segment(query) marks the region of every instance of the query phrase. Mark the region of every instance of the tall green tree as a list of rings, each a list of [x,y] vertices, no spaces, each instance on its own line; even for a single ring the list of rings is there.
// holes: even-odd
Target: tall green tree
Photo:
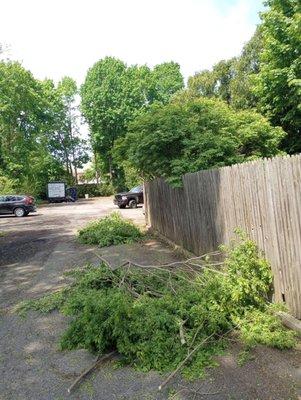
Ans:
[[[128,86],[128,81],[126,78],[126,66],[122,61],[108,57],[96,63],[89,71],[84,84],[81,89],[82,104],[81,102],[82,111],[89,125],[92,138],[92,144],[96,152],[100,154],[106,161],[107,169],[112,179],[114,168],[113,167],[111,150],[112,150],[115,140],[125,132],[125,127],[131,113],[134,104],[136,109],[141,107],[143,103],[138,92],[138,105],[136,97],[137,93],[132,91]],[[129,74],[132,76],[135,75],[132,69]]]
[[[114,165],[113,156],[113,150],[114,144],[117,139],[125,136],[129,122],[148,108],[150,104],[156,101],[162,103],[167,102],[171,95],[183,87],[183,78],[180,72],[178,64],[172,63],[166,63],[156,66],[153,71],[146,66],[129,66],[117,59],[111,57],[107,57],[97,62],[88,72],[86,79],[81,89],[82,101],[81,105],[82,111],[89,125],[91,134],[93,148],[103,161],[104,171],[109,173],[110,179],[123,177],[124,173],[120,165]]]
[[[258,27],[249,42],[247,42],[242,51],[241,55],[237,58],[233,64],[233,69],[234,71],[232,79],[230,83],[231,105],[237,109],[246,109],[251,108],[255,109],[257,106],[258,99],[254,91],[254,84],[256,77],[260,70],[260,56],[263,46],[263,40],[260,27]]]
[[[0,167],[2,175],[12,179],[20,190],[31,191],[35,193],[41,191],[47,181],[52,175],[56,176],[62,172],[62,168],[56,161],[49,152],[47,138],[45,134],[49,113],[48,105],[43,95],[42,85],[34,78],[30,72],[26,70],[17,62],[3,62],[0,62]],[[39,171],[44,165],[44,174],[42,178],[39,174]]]
[[[172,62],[166,62],[161,64],[156,65],[151,72],[151,77],[150,88],[147,88],[148,91],[147,98],[148,103],[151,104],[154,102],[158,102],[162,104],[168,103],[171,97],[175,93],[182,89],[184,86],[184,82],[183,77],[181,73],[179,64]]]
[[[275,125],[280,125],[288,134],[283,143],[284,149],[290,153],[301,152],[301,5],[300,0],[267,0],[268,10],[262,14],[262,19],[261,30],[263,38],[263,49],[260,58],[260,69],[256,83],[255,90],[259,100],[259,108],[271,121]]]
[[[3,190],[7,190],[9,186],[14,187],[16,191],[28,192],[39,195],[45,192],[46,183],[50,180],[70,178],[71,170],[82,164],[86,155],[80,135],[75,131],[74,126],[73,104],[76,93],[76,84],[69,78],[65,78],[57,87],[49,80],[42,82],[35,79],[32,74],[16,62],[2,61],[0,65],[0,174]],[[67,159],[70,167],[65,163]]]
[[[240,56],[227,60],[223,60],[213,66],[212,70],[205,70],[197,73],[188,79],[188,89],[197,94],[210,98],[218,98],[225,101],[229,104],[237,109],[257,108],[257,97],[254,90],[254,84],[255,78],[260,69],[260,56],[263,46],[263,41],[260,27],[258,27],[255,33],[248,43],[244,47]]]
[[[71,77],[64,77],[56,87],[52,81],[48,80],[44,82],[44,91],[48,101],[51,111],[50,126],[48,132],[49,143],[51,152],[60,162],[64,164],[67,174],[74,177],[77,183],[77,169],[83,166],[88,160],[88,146],[86,140],[82,139],[80,133],[80,116],[76,99],[78,92],[76,83]]]
[[[188,88],[198,94],[206,97],[213,98],[219,98],[225,101],[229,104],[231,103],[231,82],[234,76],[235,72],[234,68],[235,62],[235,58],[228,60],[223,60],[218,63],[214,65],[212,71],[206,70],[197,73],[192,77],[188,78]]]

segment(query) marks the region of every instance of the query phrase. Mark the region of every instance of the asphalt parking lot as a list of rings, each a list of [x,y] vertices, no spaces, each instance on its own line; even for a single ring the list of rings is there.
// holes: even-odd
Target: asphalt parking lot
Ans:
[[[297,381],[301,378],[300,361],[300,350],[282,352],[277,350],[260,347],[254,352],[254,359],[242,367],[237,365],[237,356],[241,348],[234,343],[230,352],[219,359],[220,367],[211,371],[205,379],[193,383],[185,382],[178,377],[165,391],[158,393],[157,388],[163,378],[155,372],[145,373],[139,372],[127,367],[116,369],[109,363],[101,367],[69,397],[67,389],[78,375],[93,362],[94,356],[83,350],[64,352],[58,350],[58,340],[68,323],[67,318],[56,312],[44,315],[32,312],[24,319],[13,312],[14,306],[24,299],[36,298],[61,287],[66,284],[65,271],[89,262],[99,264],[99,255],[103,256],[114,264],[128,258],[140,263],[153,263],[158,264],[176,260],[178,256],[163,244],[154,239],[132,245],[113,246],[106,249],[99,249],[79,244],[76,238],[76,231],[89,221],[108,214],[116,209],[111,198],[99,198],[64,204],[53,204],[39,207],[37,213],[24,218],[18,218],[11,216],[0,216],[0,400],[60,400],[68,398],[82,400],[152,400],[175,399],[196,400],[200,399],[219,400],[297,400]],[[121,210],[122,215],[132,219],[138,224],[144,225],[143,208]],[[194,393],[184,388],[195,388]],[[172,397],[176,391],[180,393],[177,397]]]

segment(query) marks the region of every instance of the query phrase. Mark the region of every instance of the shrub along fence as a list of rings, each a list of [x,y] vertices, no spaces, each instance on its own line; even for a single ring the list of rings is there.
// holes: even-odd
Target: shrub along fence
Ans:
[[[280,302],[285,301],[289,309],[294,316],[301,319],[301,155],[295,155],[254,161],[236,165],[183,175],[183,188],[173,188],[162,179],[158,179],[145,183],[145,206],[148,223],[154,229],[182,247],[198,255],[216,250],[220,244],[228,244],[233,236],[234,228],[240,228],[247,232],[251,238],[255,240],[271,264],[274,276],[275,300]]]
[[[111,185],[104,183],[100,183],[102,184],[78,184],[75,186],[77,190],[78,196],[80,198],[84,198],[85,194],[89,194],[90,197],[107,196],[109,196],[113,194],[114,190]]]

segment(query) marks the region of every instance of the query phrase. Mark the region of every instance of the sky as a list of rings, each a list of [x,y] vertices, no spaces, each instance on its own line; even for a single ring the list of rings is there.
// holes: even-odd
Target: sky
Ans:
[[[71,76],[80,84],[84,81],[87,70],[97,61],[106,56],[113,56],[121,59],[128,64],[146,64],[152,66],[167,61],[177,61],[185,78],[203,69],[207,69],[220,60],[239,55],[243,46],[251,37],[259,21],[258,12],[263,10],[262,0],[0,0],[0,42],[10,46],[9,57],[19,61],[39,79],[50,78],[57,82],[64,76]]]

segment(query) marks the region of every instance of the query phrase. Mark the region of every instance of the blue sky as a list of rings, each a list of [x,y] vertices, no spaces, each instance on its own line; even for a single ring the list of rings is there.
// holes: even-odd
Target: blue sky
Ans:
[[[210,67],[219,60],[238,55],[244,44],[252,36],[259,21],[258,14],[263,8],[263,2],[258,0],[42,0],[10,0],[1,3],[0,28],[0,41],[10,45],[10,57],[19,60],[40,79],[47,77],[58,80],[63,76],[68,75],[76,79],[79,84],[83,82],[87,70],[94,62],[108,55],[120,58],[129,64],[147,64],[151,66],[161,62],[173,60],[180,63],[185,78],[199,70]]]
[[[254,0],[249,2],[250,4],[250,9],[249,18],[250,22],[254,23],[258,23],[259,21],[258,11],[262,11],[264,7],[263,4],[263,0]],[[221,12],[225,13],[230,8],[238,4],[240,0],[212,0],[215,5],[219,8]],[[195,1],[199,1],[201,0],[197,0]]]

